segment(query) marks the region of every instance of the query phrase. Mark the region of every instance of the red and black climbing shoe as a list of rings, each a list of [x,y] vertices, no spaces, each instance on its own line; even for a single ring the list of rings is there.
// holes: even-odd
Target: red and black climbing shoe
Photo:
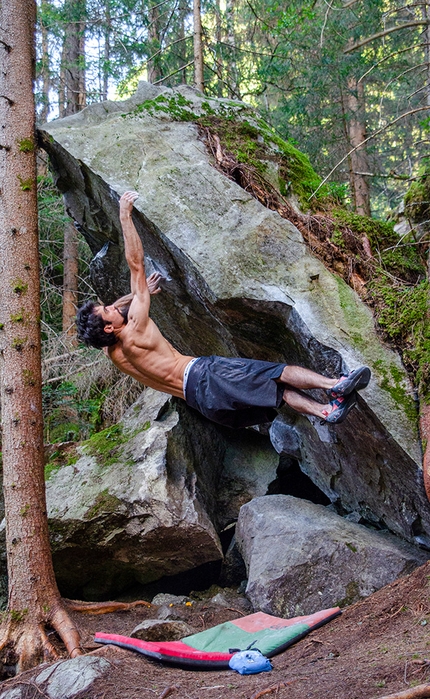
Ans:
[[[356,405],[357,399],[357,395],[355,391],[346,396],[338,396],[331,401],[330,402],[331,409],[324,412],[324,417],[321,421],[321,424],[327,423],[336,424],[343,422],[352,408]]]
[[[363,366],[351,372],[346,376],[340,378],[337,384],[328,392],[330,396],[334,397],[341,396],[346,396],[350,394],[354,391],[361,390],[367,387],[371,377],[371,372],[369,368],[365,366]]]

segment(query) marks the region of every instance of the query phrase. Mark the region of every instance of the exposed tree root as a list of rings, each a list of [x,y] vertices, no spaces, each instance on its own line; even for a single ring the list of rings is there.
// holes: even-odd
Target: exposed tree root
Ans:
[[[14,618],[13,614],[6,612],[0,631],[0,663],[3,677],[21,673],[43,662],[57,660],[60,656],[57,650],[49,640],[46,630],[47,626],[56,631],[66,648],[68,655],[72,658],[82,654],[79,632],[68,613],[62,606],[60,601],[53,606],[48,614],[32,613],[29,609],[18,618]]]
[[[379,699],[426,699],[430,698],[430,684],[423,684],[412,688],[382,697],[377,698]]]
[[[152,607],[150,603],[146,601],[140,600],[128,603],[110,601],[104,602],[85,602],[74,600],[65,599],[64,601],[69,610],[89,614],[98,615],[121,611],[128,611],[138,606]]]

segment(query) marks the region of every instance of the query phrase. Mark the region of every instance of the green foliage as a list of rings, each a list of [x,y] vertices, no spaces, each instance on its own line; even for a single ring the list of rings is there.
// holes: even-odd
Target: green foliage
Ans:
[[[430,289],[428,280],[424,280],[413,286],[398,281],[394,283],[392,277],[380,268],[371,285],[370,292],[375,304],[376,316],[379,324],[386,334],[402,351],[404,361],[416,374],[416,381],[420,388],[420,393],[427,398],[430,397],[430,320],[428,312],[429,305]]]
[[[426,222],[426,229],[430,229],[430,158],[428,157],[423,159],[422,164],[418,171],[416,180],[412,184],[405,196],[405,213],[408,218],[415,223]]]
[[[49,478],[60,470],[63,466],[72,466],[79,458],[77,453],[73,449],[72,452],[68,446],[66,450],[59,448],[51,454],[50,458],[44,469],[44,473],[45,481],[49,480]]]
[[[94,384],[90,397],[86,399],[80,398],[78,388],[72,381],[63,381],[56,385],[52,383],[44,385],[42,391],[43,408],[45,417],[45,442],[52,443],[71,441],[78,441],[87,437],[100,428],[105,397],[105,390],[100,390]]]

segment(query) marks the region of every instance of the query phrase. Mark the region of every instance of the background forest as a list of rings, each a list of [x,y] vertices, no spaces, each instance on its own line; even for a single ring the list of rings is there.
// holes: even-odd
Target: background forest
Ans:
[[[141,79],[170,88],[183,83],[194,85],[208,95],[243,100],[256,107],[266,122],[285,140],[307,155],[321,180],[309,171],[309,182],[302,182],[306,195],[300,206],[312,213],[324,210],[332,219],[343,206],[343,224],[352,227],[370,241],[372,261],[365,278],[367,300],[373,306],[383,333],[401,349],[416,383],[427,383],[429,340],[426,323],[428,279],[426,272],[430,181],[428,153],[430,125],[430,2],[407,2],[398,0],[293,0],[285,4],[270,0],[203,0],[165,0],[161,2],[121,0],[39,0],[36,99],[39,122],[72,114],[94,102],[128,97]],[[124,407],[137,395],[128,377],[120,377],[99,352],[75,347],[73,321],[76,305],[92,293],[88,277],[89,254],[63,209],[62,203],[43,160],[40,164],[39,191],[40,240],[43,273],[42,304],[43,311],[45,436],[48,443],[80,439],[116,420]],[[252,148],[243,149],[239,142],[223,144],[233,150],[236,161],[252,165]],[[331,226],[331,241],[342,250],[341,229]],[[361,216],[389,222],[372,226]]]

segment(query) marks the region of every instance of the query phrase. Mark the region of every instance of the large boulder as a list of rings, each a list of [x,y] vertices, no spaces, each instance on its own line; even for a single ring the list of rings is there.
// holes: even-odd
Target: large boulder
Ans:
[[[255,499],[242,507],[236,530],[236,541],[246,565],[248,576],[246,593],[255,609],[283,617],[310,614],[322,609],[337,606],[343,607],[369,595],[424,562],[427,556],[418,549],[387,533],[373,531],[344,519],[323,506],[289,496],[275,495]]]
[[[164,394],[147,389],[125,415],[121,423],[96,435],[78,450],[78,457],[57,470],[51,470],[46,486],[50,530],[54,564],[59,584],[65,595],[98,598],[110,596],[136,582],[144,584],[168,575],[174,575],[222,558],[221,546],[212,520],[216,504],[214,495],[222,466],[225,447],[209,422],[187,411],[182,420],[179,415],[182,406]]]
[[[246,119],[257,129],[257,117],[242,103],[206,99],[186,86],[172,90],[141,83],[135,96],[124,102],[108,102],[91,106],[79,114],[47,124],[41,131],[41,140],[49,154],[70,215],[77,221],[94,254],[94,284],[105,303],[129,291],[118,212],[118,196],[127,189],[138,190],[135,221],[146,250],[148,269],[161,269],[167,277],[163,293],[153,299],[151,312],[163,333],[179,350],[192,355],[212,354],[237,355],[304,365],[326,375],[335,375],[364,363],[372,367],[373,381],[360,397],[359,406],[341,426],[321,427],[318,421],[298,416],[290,417],[301,440],[301,466],[331,500],[409,539],[429,543],[430,511],[422,484],[421,455],[417,431],[417,416],[410,387],[398,356],[382,344],[375,331],[372,315],[351,288],[331,273],[308,251],[298,229],[262,204],[216,169],[193,120],[201,114],[218,114],[220,119]],[[276,151],[267,127],[261,136]]]
[[[134,583],[146,584],[166,576],[176,575],[222,559],[222,551],[218,533],[236,521],[241,506],[256,496],[265,495],[270,482],[276,478],[277,458],[267,439],[253,431],[222,430],[195,411],[188,410],[183,402],[151,389],[146,389],[117,425],[96,434],[77,449],[76,456],[64,454],[61,461],[48,462],[45,472],[49,523],[55,570],[62,592],[68,596],[99,598],[114,595]]]

